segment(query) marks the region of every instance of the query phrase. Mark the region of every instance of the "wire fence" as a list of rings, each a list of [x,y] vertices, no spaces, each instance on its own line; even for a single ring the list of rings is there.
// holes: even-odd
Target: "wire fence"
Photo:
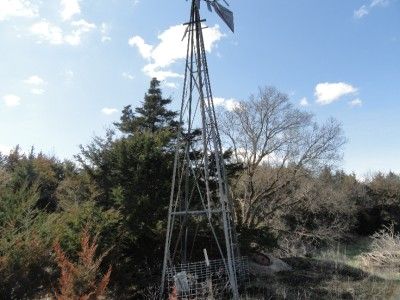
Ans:
[[[167,272],[167,279],[168,289],[171,293],[175,293],[179,300],[183,300],[196,299],[196,300],[220,298],[225,295],[228,295],[230,291],[230,286],[228,272],[224,260],[220,259],[216,260],[210,260],[208,266],[205,261],[178,265],[168,269]],[[243,286],[249,282],[249,265],[247,257],[240,257],[235,259],[235,263],[237,281],[239,286]]]

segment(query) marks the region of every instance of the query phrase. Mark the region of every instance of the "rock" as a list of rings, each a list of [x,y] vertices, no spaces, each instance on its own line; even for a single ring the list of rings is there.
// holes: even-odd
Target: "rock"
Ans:
[[[267,275],[271,275],[278,272],[287,271],[291,271],[292,269],[288,264],[281,260],[272,256],[272,255],[264,253],[254,253],[250,258],[249,264],[249,268],[250,274],[257,276]]]

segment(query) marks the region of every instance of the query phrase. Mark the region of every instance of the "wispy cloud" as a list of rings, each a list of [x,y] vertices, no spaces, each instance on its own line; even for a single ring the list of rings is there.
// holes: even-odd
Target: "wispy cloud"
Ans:
[[[153,46],[146,43],[142,37],[138,36],[133,36],[128,40],[128,44],[133,47],[137,47],[138,50],[142,57],[146,59],[150,59],[152,54]]]
[[[66,81],[68,82],[72,81],[75,75],[75,74],[72,70],[68,69],[66,70],[65,70],[63,75],[64,75]]]
[[[104,43],[110,41],[111,41],[111,39],[110,34],[109,36],[111,26],[108,24],[103,22],[100,27],[101,39],[102,42]]]
[[[359,19],[369,14],[369,9],[366,5],[362,5],[360,8],[354,11],[354,17],[358,19]]]
[[[363,104],[362,100],[358,98],[356,99],[355,99],[349,102],[349,105],[352,107],[361,107]]]
[[[95,29],[96,25],[92,23],[87,22],[86,20],[82,19],[78,21],[74,21],[70,23],[71,30],[68,34],[64,34],[63,30],[59,26],[55,25],[44,19],[40,21],[33,24],[30,29],[32,34],[38,38],[38,43],[47,42],[54,45],[58,45],[67,44],[72,46],[76,46],[81,44],[81,39],[84,34],[89,32]]]
[[[171,66],[178,61],[184,59],[186,56],[186,48],[187,40],[182,40],[186,29],[186,27],[182,25],[176,25],[169,28],[161,33],[157,38],[161,41],[156,45],[147,44],[141,36],[134,36],[129,39],[128,44],[133,47],[136,47],[143,58],[150,62],[143,68],[143,72],[150,77],[156,77],[161,80],[172,78],[182,77],[181,75],[170,70]],[[211,52],[215,45],[223,36],[218,25],[213,26],[204,31],[205,48],[207,52]]]
[[[389,5],[390,1],[391,0],[371,0],[369,4],[367,5],[362,5],[361,7],[354,11],[353,15],[355,19],[360,19],[369,14],[371,11],[372,10],[377,7],[385,7]]]
[[[346,95],[353,94],[357,93],[358,89],[349,84],[343,82],[335,83],[331,83],[325,82],[327,83],[320,83],[316,85],[315,90],[316,102],[321,105],[325,105],[329,104],[338,100],[342,97]]]
[[[309,103],[307,98],[306,97],[302,97],[304,98],[300,99],[299,104],[300,106],[305,107],[309,106]]]
[[[0,21],[2,21],[10,19],[14,17],[34,17],[38,15],[38,10],[37,6],[32,3],[31,1],[23,0],[0,0]]]
[[[15,107],[20,105],[21,98],[20,97],[13,94],[9,94],[4,96],[3,97],[4,104],[8,107]]]
[[[33,75],[31,76],[25,80],[24,79],[24,83],[29,84],[27,85],[40,86],[45,84],[45,82],[42,78],[37,75]]]
[[[107,36],[103,36],[102,35],[101,40],[103,43],[111,41],[111,37]]]
[[[371,1],[370,7],[383,6],[383,7],[388,5],[390,2],[390,0],[372,0],[372,3]]]
[[[63,43],[64,41],[63,33],[61,28],[57,26],[52,24],[45,20],[41,20],[43,21],[37,22],[31,26],[30,30],[31,30],[32,34],[36,35],[39,39],[38,42],[42,42],[45,41],[51,43],[49,44],[59,45]]]
[[[118,109],[114,108],[110,108],[106,107],[102,109],[101,112],[106,115],[110,115],[114,114],[118,112]]]
[[[41,88],[33,88],[32,90],[31,88],[31,93],[35,95],[43,95],[45,92],[45,90]]]
[[[122,77],[129,80],[133,80],[135,77],[131,74],[128,72],[123,72],[122,75]]]
[[[219,106],[225,108],[226,110],[231,111],[238,107],[240,105],[238,100],[231,98],[228,99],[220,97],[216,97],[212,100],[214,101],[214,106],[218,107]]]
[[[96,29],[96,25],[92,23],[90,23],[83,19],[82,19],[78,21],[71,22],[71,25],[73,29],[71,33],[65,36],[65,42],[73,46],[76,46],[80,44],[82,35]]]
[[[172,82],[165,82],[164,84],[165,86],[173,89],[177,89],[178,87],[178,85],[176,83]]]
[[[60,4],[61,8],[60,10],[60,14],[63,20],[63,21],[67,21],[71,19],[72,17],[81,13],[81,10],[80,5],[78,0],[61,0]]]
[[[46,83],[42,78],[37,75],[33,75],[23,81],[25,82],[24,83],[31,87],[31,93],[35,95],[40,95],[44,94],[45,90],[44,87],[46,84]]]

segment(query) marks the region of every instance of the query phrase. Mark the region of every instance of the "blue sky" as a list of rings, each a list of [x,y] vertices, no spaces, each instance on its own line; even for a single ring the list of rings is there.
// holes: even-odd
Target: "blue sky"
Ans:
[[[4,152],[19,143],[25,151],[33,144],[37,150],[63,158],[70,158],[79,151],[78,146],[89,142],[94,135],[102,135],[119,117],[120,110],[127,104],[140,105],[151,76],[157,75],[163,82],[163,92],[174,99],[174,106],[178,107],[183,70],[182,23],[188,19],[189,2],[182,0],[79,0],[0,0],[0,151]],[[400,122],[400,0],[258,0],[248,1],[230,0],[236,19],[236,31],[233,35],[215,15],[203,10],[209,28],[205,34],[214,93],[227,108],[237,99],[244,100],[260,86],[272,85],[289,94],[294,104],[314,113],[317,119],[322,121],[331,116],[341,121],[349,141],[345,148],[345,156],[341,166],[348,172],[353,171],[360,175],[380,170],[400,172],[399,138]]]

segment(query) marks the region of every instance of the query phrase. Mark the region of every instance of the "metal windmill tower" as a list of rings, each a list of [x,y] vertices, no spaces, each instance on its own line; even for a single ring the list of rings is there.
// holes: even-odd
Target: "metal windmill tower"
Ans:
[[[218,129],[208,68],[203,33],[205,20],[200,18],[200,8],[201,0],[191,0],[190,22],[184,24],[186,28],[184,37],[187,41],[187,52],[180,117],[180,128],[176,148],[168,217],[167,232],[163,264],[160,300],[168,293],[175,293],[179,299],[212,299],[226,295],[233,299],[239,299],[238,286],[248,275],[247,259],[239,256],[236,233],[233,222],[232,205],[229,199],[227,178],[221,142]],[[214,10],[232,31],[234,31],[233,13],[216,0],[204,0],[210,11]]]

